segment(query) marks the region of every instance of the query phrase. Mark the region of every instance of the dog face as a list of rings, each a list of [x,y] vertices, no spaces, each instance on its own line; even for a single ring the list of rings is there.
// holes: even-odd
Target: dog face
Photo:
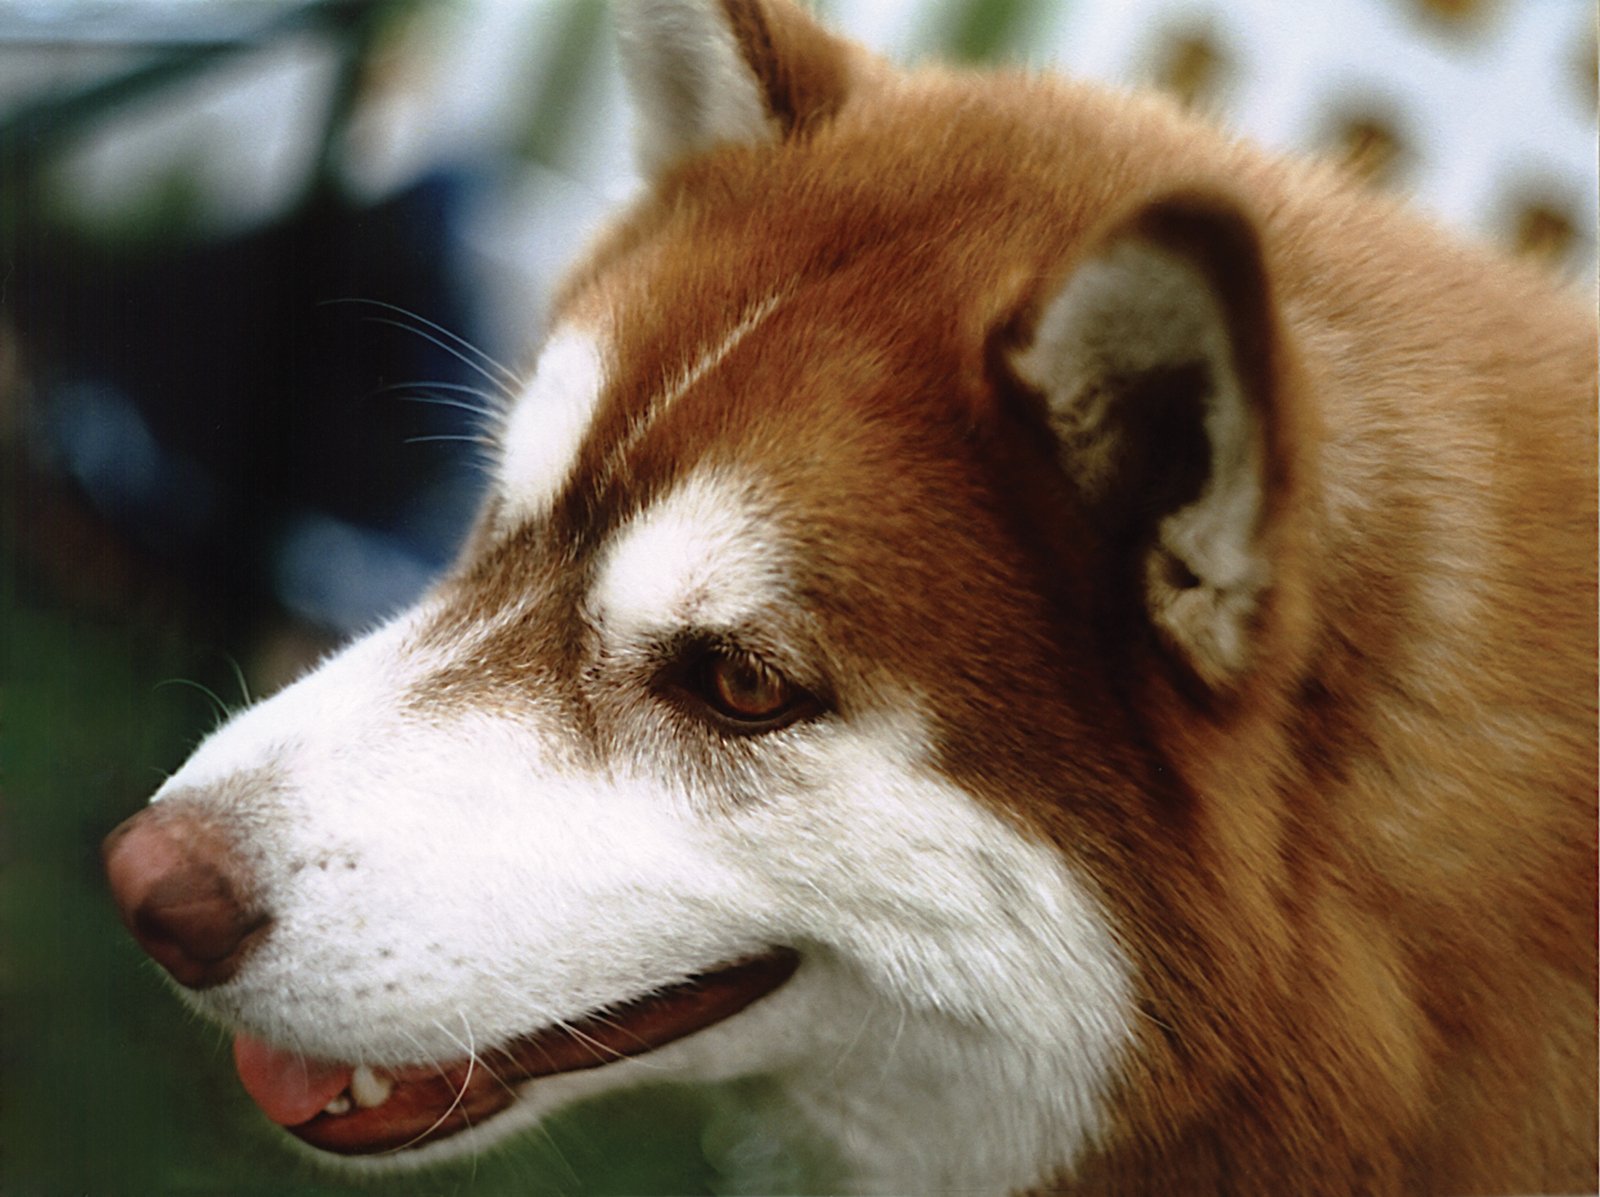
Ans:
[[[709,1079],[759,1072],[785,1079],[811,1118],[898,1183],[959,1176],[1021,1185],[1094,1135],[1112,1066],[1128,1035],[1129,966],[1084,871],[1025,811],[1053,807],[1060,769],[1089,787],[1107,767],[1091,704],[1062,705],[1055,680],[1076,670],[1060,635],[1062,601],[1080,618],[1067,643],[1088,642],[1089,604],[1070,578],[1042,584],[1026,516],[1010,497],[1009,477],[1061,492],[1060,468],[1036,412],[996,413],[988,352],[1007,292],[967,294],[959,245],[918,261],[936,211],[856,213],[850,178],[820,199],[847,220],[793,220],[808,163],[761,178],[784,144],[764,138],[727,162],[748,187],[671,212],[680,199],[651,199],[574,285],[529,379],[503,413],[492,492],[462,562],[414,608],[213,735],[107,852],[129,923],[204,1011],[235,1030],[239,1075],[266,1113],[316,1149],[383,1165],[470,1151],[578,1096],[662,1076]],[[884,1140],[882,1114],[971,1129],[973,1087],[997,1097],[960,1151]],[[697,10],[710,40],[689,53],[728,52],[720,9]],[[947,298],[933,322],[913,297],[928,288]]]
[[[1077,1060],[1109,1061],[1120,1027],[1125,968],[1090,895],[1059,856],[964,792],[943,763],[924,697],[891,670],[839,672],[869,628],[832,631],[808,594],[849,595],[845,561],[817,576],[794,560],[803,547],[840,530],[824,512],[785,514],[755,472],[692,469],[585,547],[549,520],[511,524],[421,605],[214,735],[165,789],[151,813],[186,812],[226,830],[239,861],[231,880],[272,922],[230,978],[195,995],[200,1006],[256,1040],[311,1059],[365,1066],[400,1082],[384,1104],[296,1123],[296,1133],[328,1150],[424,1158],[478,1145],[578,1094],[661,1075],[706,1078],[814,1067],[818,1058],[853,1071],[875,1056],[852,1042],[868,1027],[911,1018],[982,1044],[977,1028],[1006,1022],[1017,1043],[1069,1044]],[[1089,1123],[1103,1062],[1062,1096]],[[513,1108],[485,1122],[508,1085],[549,1070],[563,1074],[527,1083]],[[692,1037],[707,995],[739,1014]],[[747,972],[676,997],[671,987],[733,965]],[[256,1079],[245,1056],[240,1069],[274,1115],[278,1079]],[[448,1081],[423,1101],[429,1066],[443,1066]],[[668,1043],[635,1066],[621,1060],[664,1035]],[[1046,986],[1036,974],[1045,957],[1059,970]],[[465,1091],[461,1116],[434,1126]],[[863,600],[884,584],[862,576]],[[665,1010],[629,1008],[653,995]],[[462,1071],[476,1055],[479,1082]]]
[[[235,1029],[239,1075],[268,1115],[319,1150],[368,1160],[412,1162],[477,1147],[577,1096],[663,1075],[699,1080],[764,1072],[877,1183],[1024,1185],[1073,1160],[1102,1130],[1109,1091],[1132,1038],[1134,967],[1102,888],[1159,784],[1128,719],[1123,657],[1105,652],[1111,598],[1135,597],[1158,653],[1197,685],[1224,684],[1249,655],[1267,569],[1266,401],[1280,382],[1258,349],[1268,334],[1248,229],[1225,205],[1137,203],[1114,220],[1072,187],[1043,197],[1021,151],[1037,137],[1006,99],[936,78],[915,91],[786,6],[638,4],[624,39],[658,173],[652,190],[572,280],[535,369],[501,415],[492,490],[461,562],[415,607],[217,732],[107,848],[113,884],[130,925],[203,1011]],[[1137,524],[1106,517],[1133,486],[1151,493]]]
[[[1315,567],[1366,505],[1373,543],[1421,543],[1393,532],[1421,500],[1376,505],[1389,468],[1326,438],[1309,405],[1303,349],[1324,380],[1354,377],[1331,350],[1374,336],[1364,292],[1292,229],[1314,225],[1303,189],[1355,230],[1366,209],[1160,107],[1032,79],[896,73],[775,0],[638,0],[624,9],[624,61],[638,97],[649,187],[568,281],[539,360],[499,417],[491,492],[459,563],[413,608],[218,731],[106,848],[123,917],[199,1009],[234,1029],[240,1077],[266,1113],[315,1148],[372,1166],[408,1164],[479,1147],[576,1098],[649,1079],[766,1076],[839,1153],[858,1189],[1013,1191],[1136,1144],[1200,1146],[1192,1163],[1128,1176],[1232,1177],[1207,1145],[1248,1124],[1254,1168],[1288,1141],[1318,1182],[1350,1192],[1417,1117],[1425,1086],[1397,940],[1350,893],[1389,849],[1368,835],[1347,851],[1351,780],[1339,753],[1403,733],[1415,720],[1328,714],[1366,701],[1326,645],[1390,643],[1398,633],[1348,600],[1357,566]],[[1362,1094],[1360,1118],[1331,1119],[1319,1093]],[[1321,466],[1343,452],[1340,484],[1322,489]],[[1398,778],[1415,745],[1384,758]]]

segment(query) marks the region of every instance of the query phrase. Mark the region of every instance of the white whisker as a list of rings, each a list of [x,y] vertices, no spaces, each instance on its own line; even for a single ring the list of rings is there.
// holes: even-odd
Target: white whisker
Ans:
[[[432,406],[447,407],[467,412],[481,418],[490,419],[498,417],[500,413],[494,409],[463,401],[422,392],[420,393],[400,395],[396,397],[399,401],[426,404]]]
[[[179,677],[165,679],[154,684],[153,688],[158,689],[173,685],[187,686],[204,694],[214,705],[217,718],[217,726],[229,719],[233,713],[222,699],[209,687],[195,680]]]
[[[397,321],[373,317],[373,322],[387,324],[416,334],[445,350],[510,394],[518,383],[517,375],[502,363],[466,339],[439,324],[404,307],[376,299],[352,297],[324,301],[324,306],[344,304],[361,304],[396,313],[425,327],[420,328]],[[431,336],[425,329],[434,331],[439,337]]]
[[[588,1049],[595,1059],[614,1062],[627,1058],[623,1052],[608,1046],[581,1030],[574,1024],[564,1019],[556,1019],[552,1025],[583,1045]],[[596,1022],[600,1019],[590,1015]]]
[[[463,352],[424,330],[415,328],[398,321],[379,317],[367,317],[369,322],[402,329],[423,338],[456,358],[465,365],[489,381],[504,389],[509,396],[511,392],[511,385]]]
[[[849,1041],[838,1054],[830,1070],[830,1075],[836,1075],[847,1059],[853,1056],[868,1027],[883,1004],[882,1000],[875,996],[870,1008],[864,1013],[856,1030]]]
[[[480,1063],[475,1048],[469,1020],[463,1011],[459,1011],[467,1038],[464,1044],[445,1028],[442,1023],[434,1022],[439,1030],[464,1047],[467,1063],[467,1071],[455,1093],[453,1101],[435,1120],[431,1125],[408,1141],[387,1150],[384,1155],[404,1150],[425,1139],[441,1126],[461,1105],[470,1086],[474,1074]]]
[[[419,380],[387,384],[379,387],[369,393],[369,398],[398,391],[419,388],[457,392],[476,396],[490,403],[498,403],[502,397],[498,392],[488,391],[481,387],[468,384],[442,380]]]
[[[419,381],[389,384],[369,392],[367,398],[392,397],[397,392],[407,392],[398,396],[402,401],[431,403],[444,406],[455,406],[489,420],[504,420],[509,408],[508,397],[500,392],[487,390],[482,387],[439,380]],[[462,397],[452,399],[451,395]]]
[[[559,1019],[554,1025],[587,1046],[597,1059],[611,1062],[632,1059],[642,1067],[660,1070],[663,1066],[652,1061],[642,1059],[639,1054],[631,1055],[623,1050],[607,1046],[579,1029],[576,1025]],[[649,1049],[647,1042],[630,1032],[621,1024],[601,1014],[587,1014],[585,1020],[604,1024],[625,1033],[643,1048]]]
[[[238,661],[230,653],[226,657],[240,688],[243,700],[245,706],[250,706],[254,702],[244,673]]]
[[[887,1080],[891,1073],[896,1053],[904,1031],[908,1012],[902,1004],[899,1008],[899,1018],[879,1075],[879,1085],[882,1086]]]
[[[463,442],[477,445],[484,448],[492,448],[494,443],[484,436],[477,434],[435,434],[410,437],[405,439],[404,444],[412,444],[434,442]]]

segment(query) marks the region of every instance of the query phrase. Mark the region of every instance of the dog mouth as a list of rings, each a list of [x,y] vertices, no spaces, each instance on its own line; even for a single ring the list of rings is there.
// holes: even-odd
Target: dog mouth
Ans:
[[[233,1048],[241,1083],[267,1117],[315,1148],[342,1155],[365,1155],[414,1149],[475,1127],[514,1103],[520,1083],[547,1076],[592,1069],[653,1050],[731,1017],[790,979],[800,957],[792,949],[777,949],[690,977],[684,981],[532,1033],[465,1059],[393,1069],[309,1059],[239,1033]]]

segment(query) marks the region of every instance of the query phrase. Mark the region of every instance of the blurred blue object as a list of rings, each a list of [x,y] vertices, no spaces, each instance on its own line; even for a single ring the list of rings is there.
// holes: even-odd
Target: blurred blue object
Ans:
[[[228,603],[243,614],[270,601],[342,633],[364,625],[417,593],[426,575],[446,563],[471,518],[479,487],[478,435],[488,393],[458,400],[484,385],[472,361],[430,325],[471,333],[473,322],[455,272],[459,217],[474,187],[470,174],[437,173],[398,196],[367,208],[324,197],[280,225],[179,252],[144,254],[46,243],[50,263],[26,258],[19,273],[17,316],[22,338],[38,358],[39,430],[46,461],[55,461],[112,527],[186,573],[211,604]],[[274,560],[309,512],[373,541],[349,556],[325,554],[315,586],[304,569]],[[435,391],[448,402],[407,402]]]
[[[220,30],[218,6],[161,6],[127,43],[129,62],[80,86],[28,97],[0,117],[6,194],[23,235],[7,239],[6,314],[24,350],[31,381],[34,466],[67,479],[111,530],[178,571],[213,610],[244,621],[271,607],[283,608],[336,634],[354,631],[409,600],[448,561],[475,508],[479,486],[478,426],[491,403],[475,363],[450,337],[478,338],[462,262],[466,216],[492,163],[447,163],[379,200],[352,197],[334,164],[368,54],[383,20],[405,10],[404,0],[316,0],[229,10],[242,24]],[[282,212],[225,236],[173,223],[153,238],[121,238],[79,227],[52,209],[44,174],[52,155],[123,110],[131,98],[162,103],[176,83],[263,42],[311,31],[337,49],[338,78],[329,95],[306,98],[314,113],[305,177]],[[81,9],[55,36],[116,40]],[[0,38],[21,36],[15,13]],[[445,402],[407,402],[433,391]]]
[[[98,379],[71,380],[58,387],[45,411],[47,444],[58,455],[61,468],[80,486],[100,514],[117,524],[142,529],[156,549],[167,554],[180,553],[198,546],[216,515],[216,489],[208,475],[188,458],[166,449],[153,435],[136,403],[118,385]]]
[[[394,535],[353,525],[317,512],[289,518],[271,551],[274,592],[289,611],[300,618],[343,634],[357,632],[380,616],[406,606],[427,585],[437,565],[418,556],[413,545]]]

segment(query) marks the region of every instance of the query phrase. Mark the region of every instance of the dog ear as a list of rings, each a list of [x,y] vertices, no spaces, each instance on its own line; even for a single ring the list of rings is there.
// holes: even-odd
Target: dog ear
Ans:
[[[1160,640],[1208,689],[1225,690],[1251,667],[1265,598],[1274,583],[1274,521],[1288,484],[1288,463],[1278,448],[1286,374],[1279,366],[1280,337],[1254,226],[1235,204],[1217,196],[1182,195],[1146,203],[1090,242],[1093,247],[1035,309],[1031,341],[1011,358],[1018,375],[1043,396],[1062,462],[1111,544],[1124,576]]]
[[[621,0],[618,13],[619,44],[637,115],[636,147],[640,164],[647,174],[657,174],[678,159],[723,142],[777,141],[798,134],[839,107],[847,90],[850,46],[824,31],[790,0]]]

